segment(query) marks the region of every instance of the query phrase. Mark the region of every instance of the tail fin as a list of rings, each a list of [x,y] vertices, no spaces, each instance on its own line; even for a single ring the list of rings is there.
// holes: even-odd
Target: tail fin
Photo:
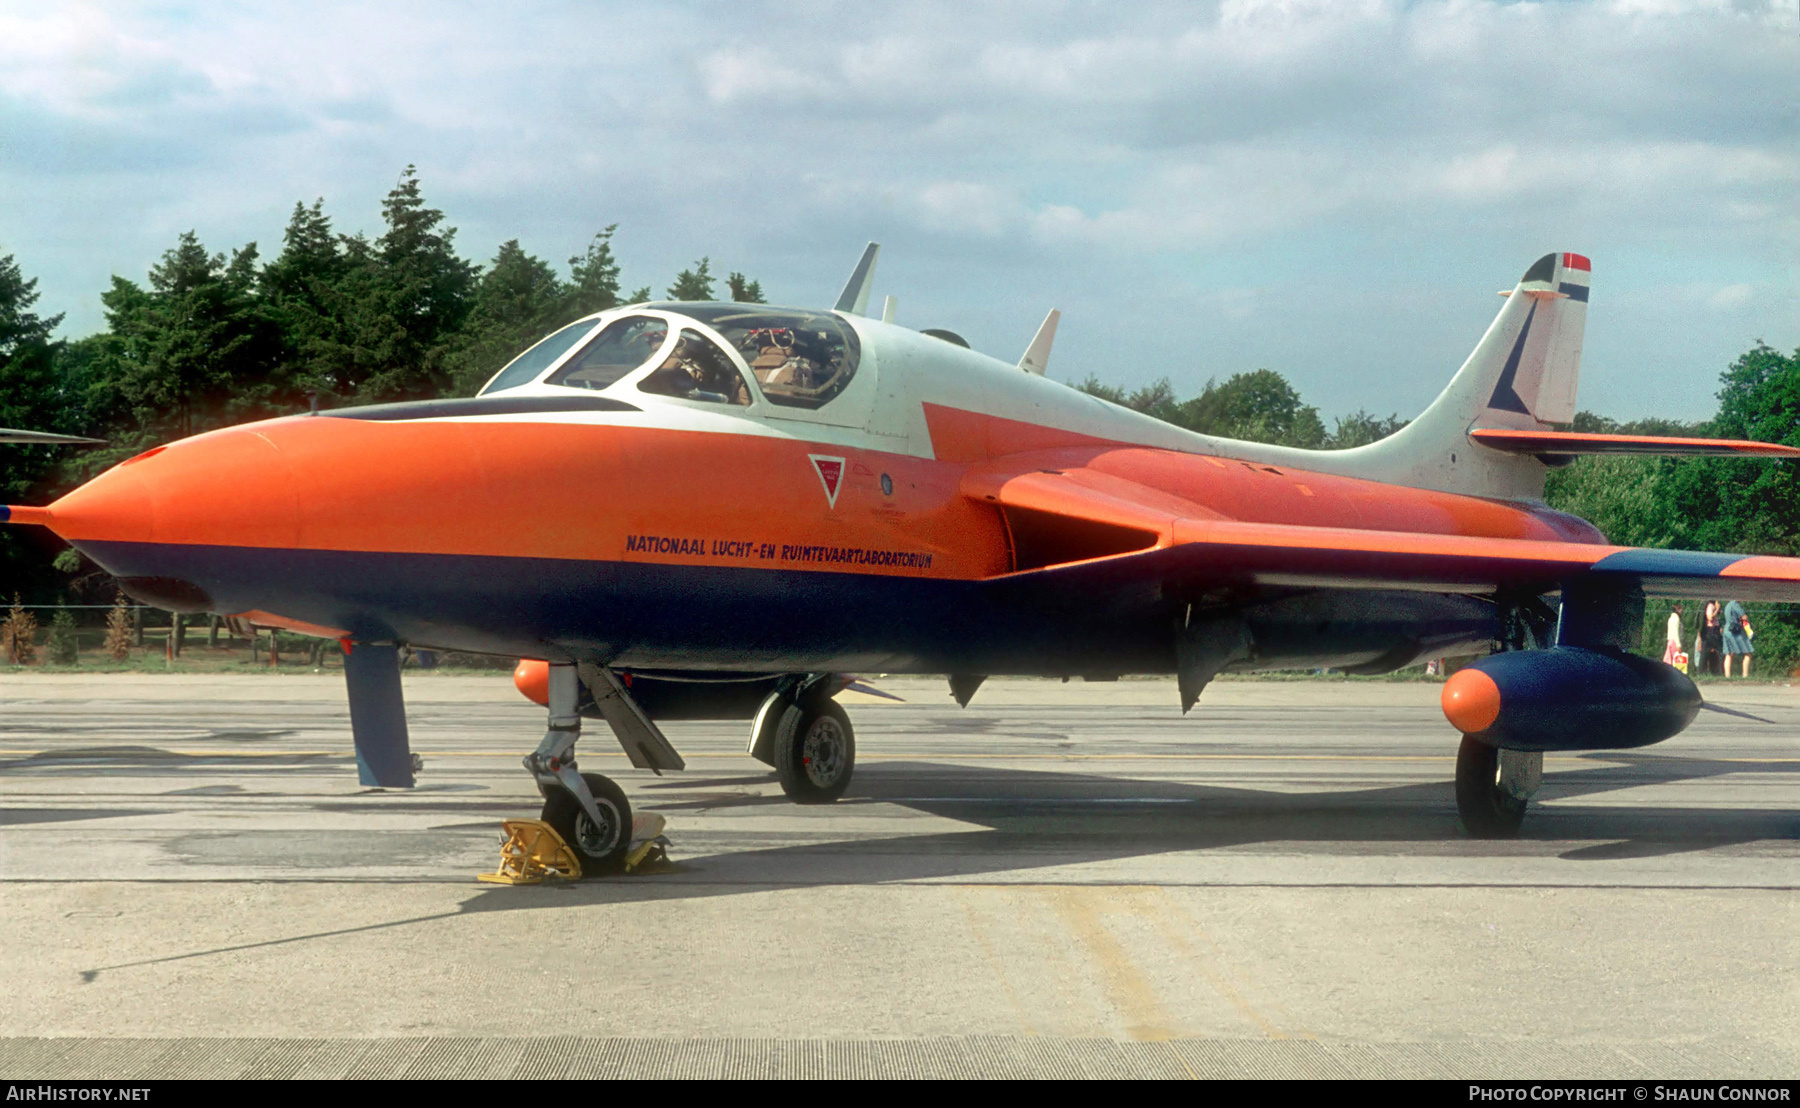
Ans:
[[[1566,423],[1574,418],[1583,336],[1591,274],[1590,260],[1578,254],[1545,255],[1528,270],[1508,299],[1527,303],[1526,314],[1482,414],[1484,425],[1511,426],[1513,417],[1525,416],[1537,424]]]
[[[1505,304],[1450,384],[1416,420],[1385,440],[1338,454],[1327,470],[1388,482],[1459,493],[1512,499],[1541,497],[1547,467],[1534,457],[1502,452],[1478,444],[1468,435],[1472,428],[1498,428],[1536,431],[1574,418],[1591,269],[1590,261],[1580,254],[1562,253],[1540,257],[1505,296]]]

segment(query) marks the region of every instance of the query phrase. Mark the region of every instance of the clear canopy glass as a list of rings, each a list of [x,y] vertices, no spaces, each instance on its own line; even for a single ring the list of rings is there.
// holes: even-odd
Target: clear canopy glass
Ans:
[[[654,359],[668,342],[669,324],[663,320],[647,316],[628,316],[612,322],[545,381],[549,384],[598,390],[605,389]]]
[[[477,394],[486,395],[530,383],[596,326],[594,319],[586,319],[561,328],[542,339],[510,362]]]
[[[757,305],[669,303],[650,306],[686,315],[708,324],[736,349],[756,378],[764,397],[774,404],[816,410],[842,393],[855,373],[860,357],[860,346],[854,331],[831,313]]]

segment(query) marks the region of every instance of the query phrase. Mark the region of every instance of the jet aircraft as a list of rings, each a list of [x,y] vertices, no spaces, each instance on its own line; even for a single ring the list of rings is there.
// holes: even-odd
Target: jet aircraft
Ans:
[[[636,766],[660,773],[684,766],[659,720],[743,719],[749,755],[769,764],[795,802],[832,802],[846,791],[857,755],[852,722],[833,698],[859,672],[943,674],[964,706],[989,674],[1073,677],[1173,674],[1184,712],[1220,672],[1323,667],[1369,675],[1448,655],[1487,655],[1444,684],[1444,711],[1461,736],[1455,796],[1466,829],[1483,838],[1515,834],[1541,778],[1543,751],[1637,747],[1678,734],[1703,705],[1694,683],[1673,668],[1633,654],[1648,595],[1800,599],[1800,559],[1613,547],[1593,525],[1542,503],[1545,474],[1582,453],[1800,455],[1765,443],[1570,433],[1592,269],[1581,254],[1549,253],[1528,267],[1451,383],[1417,419],[1381,442],[1342,451],[1306,450],[1196,435],[1045,378],[1056,312],[1016,365],[978,353],[949,330],[914,330],[865,314],[878,247],[871,243],[831,310],[730,303],[641,303],[599,313],[556,330],[500,370],[475,397],[325,410],[212,431],[140,453],[47,506],[3,509],[12,523],[45,525],[116,576],[133,597],[171,611],[219,613],[343,642],[355,752],[365,785],[405,788],[413,783],[398,659],[403,644],[517,657],[519,688],[548,707],[547,736],[524,762],[545,797],[543,814],[594,872],[616,865],[630,840],[631,806],[614,781],[579,771],[574,752],[583,717],[604,719]]]

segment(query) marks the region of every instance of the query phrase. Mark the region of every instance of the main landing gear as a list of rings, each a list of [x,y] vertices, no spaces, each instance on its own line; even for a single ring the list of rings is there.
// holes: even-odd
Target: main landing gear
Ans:
[[[1471,836],[1482,839],[1512,838],[1518,834],[1531,797],[1541,784],[1543,753],[1498,749],[1470,735],[1463,736],[1457,757],[1455,787],[1458,812],[1464,826]]]
[[[842,688],[843,679],[830,674],[805,676],[782,684],[764,701],[753,722],[748,753],[774,768],[785,795],[798,804],[829,804],[842,796],[850,783],[855,763],[855,735],[847,714],[831,697]]]

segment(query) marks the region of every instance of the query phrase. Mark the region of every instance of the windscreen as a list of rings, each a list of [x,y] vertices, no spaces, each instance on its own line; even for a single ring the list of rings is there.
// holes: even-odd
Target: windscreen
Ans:
[[[595,326],[595,320],[589,319],[565,326],[544,338],[518,356],[498,373],[477,395],[486,395],[529,383],[551,365]]]
[[[549,378],[547,384],[596,390],[608,387],[650,361],[664,345],[668,337],[668,324],[662,320],[645,316],[630,316],[612,322]]]
[[[734,347],[755,376],[765,398],[776,405],[816,409],[840,395],[854,376],[861,350],[854,331],[830,313],[742,304],[683,304],[666,306],[707,323]]]

